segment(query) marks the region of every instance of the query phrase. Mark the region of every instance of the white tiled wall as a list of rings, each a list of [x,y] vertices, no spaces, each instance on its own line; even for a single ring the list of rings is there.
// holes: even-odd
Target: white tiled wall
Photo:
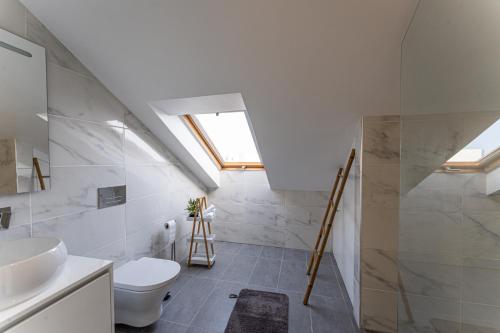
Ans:
[[[12,227],[6,231],[0,231],[0,239],[11,239],[32,236],[57,236],[64,240],[71,254],[93,256],[112,259],[119,263],[135,257],[147,255],[166,255],[163,223],[169,219],[177,217],[178,227],[177,255],[182,258],[185,245],[182,239],[190,229],[182,217],[188,199],[205,194],[205,189],[172,155],[160,141],[135,117],[33,16],[16,0],[0,0],[0,27],[47,48],[47,77],[51,174],[51,190],[46,192],[8,196],[0,196],[0,207],[13,206]],[[97,211],[97,188],[127,184],[127,204]]]
[[[217,205],[217,217],[214,227],[220,240],[302,249],[312,249],[321,224],[329,194],[324,192],[271,190],[265,171],[222,171],[220,188],[210,193],[208,198],[209,204]]]

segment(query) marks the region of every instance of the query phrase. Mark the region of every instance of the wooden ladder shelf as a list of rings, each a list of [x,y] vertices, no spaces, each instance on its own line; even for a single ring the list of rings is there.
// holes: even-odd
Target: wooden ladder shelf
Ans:
[[[307,275],[311,275],[308,284],[304,297],[303,304],[307,305],[309,300],[323,255],[327,244],[328,238],[332,228],[334,220],[349,174],[353,162],[355,157],[355,149],[352,149],[345,168],[339,168],[332,190],[330,194],[320,231],[316,240],[315,246],[308,264]]]
[[[210,222],[205,220],[203,214],[203,209],[207,208],[206,197],[196,198],[197,209],[193,219],[193,224],[191,238],[189,239],[190,243],[188,261],[188,265],[197,264],[205,265],[210,269],[215,261],[215,255],[214,246],[215,236],[212,232]],[[198,254],[198,243],[203,243],[205,250],[205,254]],[[210,251],[209,251],[209,242],[210,244]],[[202,232],[200,235],[200,228]],[[193,250],[193,244],[194,246],[194,253]],[[208,228],[208,234],[206,233]]]

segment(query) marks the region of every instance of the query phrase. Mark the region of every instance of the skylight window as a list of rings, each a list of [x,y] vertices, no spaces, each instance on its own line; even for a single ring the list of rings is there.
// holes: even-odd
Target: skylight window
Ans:
[[[241,168],[262,169],[261,160],[246,117],[245,112],[228,112],[224,113],[197,114],[192,116],[185,116],[186,121],[207,151],[218,165],[221,169],[236,168]]]
[[[500,145],[500,120],[498,120],[489,127],[460,151],[447,161],[447,163],[478,162],[494,152],[499,149]]]

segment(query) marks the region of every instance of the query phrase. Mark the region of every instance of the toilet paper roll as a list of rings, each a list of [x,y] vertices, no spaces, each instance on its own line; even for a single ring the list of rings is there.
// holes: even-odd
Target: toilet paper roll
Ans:
[[[165,227],[167,232],[168,238],[168,244],[169,244],[173,243],[176,239],[176,224],[175,220],[170,220],[165,223]]]

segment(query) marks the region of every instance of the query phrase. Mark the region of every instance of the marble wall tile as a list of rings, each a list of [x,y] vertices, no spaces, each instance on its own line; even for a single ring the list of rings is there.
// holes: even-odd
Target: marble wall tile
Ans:
[[[63,239],[70,254],[75,255],[83,255],[94,249],[101,248],[121,238],[125,237],[125,207],[123,205],[99,210],[94,210],[72,215],[64,216],[32,224],[32,233],[34,237],[55,237]]]
[[[160,252],[162,250],[168,245],[168,235],[165,231],[164,226],[164,221],[157,221],[141,228],[138,232],[128,234],[126,239],[127,245],[127,259],[135,259],[146,256],[150,256]],[[179,239],[179,246],[186,242]],[[181,254],[179,254],[179,259],[181,259]]]
[[[4,195],[0,196],[0,207],[11,207],[11,211],[12,213],[10,223],[10,228],[16,227],[32,223],[31,222],[30,203],[30,193],[24,193],[22,194]]]
[[[462,240],[463,244],[463,255],[467,257],[476,257],[500,259],[500,206],[498,212],[490,211],[486,211],[482,213],[476,213],[464,214],[463,219],[463,236]]]
[[[262,185],[269,186],[269,182],[268,180],[267,173],[265,172],[260,172],[256,171],[258,172],[240,172],[244,179],[243,182],[247,184]],[[233,177],[237,174],[239,173],[235,172],[231,177]]]
[[[161,198],[158,194],[137,199],[126,202],[126,217],[127,235],[135,233],[150,226],[154,223],[162,219],[162,215],[160,213]]]
[[[406,333],[415,332],[435,332],[460,333],[460,303],[456,300],[450,300],[439,298],[435,298],[410,294],[405,294],[405,297],[398,297],[398,332]]]
[[[288,226],[285,230],[285,247],[288,248],[301,249],[305,250],[312,251],[318,234],[318,227],[312,226]],[[326,252],[330,251],[327,247]]]
[[[119,127],[124,127],[123,120],[127,111],[126,108],[97,81],[89,77],[79,75],[60,66],[49,62],[47,66],[47,74],[48,110],[50,114],[84,120],[98,122]]]
[[[363,216],[363,224],[361,232],[362,242],[361,246],[364,248],[375,248],[387,251],[398,251],[399,225],[399,210],[394,208],[382,209],[377,209],[373,207],[368,207],[364,209]]]
[[[153,165],[170,164],[174,159],[173,155],[165,147],[134,115],[129,112],[125,117],[125,128],[126,126],[124,147],[126,154],[126,161],[127,165]]]
[[[89,166],[87,167],[55,167],[51,168],[51,181],[52,187],[50,191],[38,192],[32,194],[32,213],[34,222],[43,220],[63,215],[68,215],[89,210],[97,209],[97,188],[102,187],[125,185],[125,172],[123,167],[119,166]]]
[[[209,197],[209,204],[213,204],[217,207],[216,218],[216,222],[220,221],[224,223],[245,223],[247,218],[246,213],[246,206],[243,204],[229,202],[225,201],[213,200]]]
[[[462,197],[461,193],[455,190],[446,188],[441,188],[431,189],[416,187],[406,194],[401,196],[401,211],[435,211],[449,213],[460,213],[462,208]]]
[[[284,199],[282,195],[279,191],[275,191],[271,189],[269,185],[255,184],[250,183],[246,183],[244,188],[245,192],[245,202],[249,204],[272,205],[284,205]]]
[[[398,267],[397,252],[389,252],[378,249],[372,249],[366,248],[362,249],[361,258],[361,278],[362,286],[366,288],[397,292],[398,288]]]
[[[245,206],[245,210],[244,212],[245,216],[245,220],[247,224],[259,225],[272,226],[277,226],[278,207],[274,205],[264,205],[248,203]]]
[[[13,240],[31,237],[31,224],[26,224],[24,225],[23,225],[7,229],[8,230],[1,230],[0,233],[0,241],[9,240]]]
[[[367,138],[363,142],[363,165],[381,165],[394,164],[399,165],[400,155],[400,127],[399,118],[395,121],[381,121],[367,120],[365,116],[363,120],[363,135]]]
[[[123,146],[123,128],[101,125],[88,122],[84,122],[56,116],[49,116],[49,136],[51,159],[51,166],[103,165],[123,165],[124,161]]]
[[[459,254],[462,250],[462,215],[459,213],[448,213],[428,211],[412,212],[401,211],[400,220],[400,230],[399,237],[400,251],[407,252],[436,254],[440,253]]]
[[[273,227],[262,225],[253,225],[245,223],[217,223],[213,225],[221,240],[233,242],[248,243],[257,245],[261,245],[281,247],[285,247],[285,231],[278,227]]]
[[[318,191],[283,191],[285,199],[285,205],[287,206],[292,205],[296,206],[319,207],[326,207],[330,193]]]
[[[16,155],[15,140],[11,139],[2,139],[0,142],[0,193],[17,193],[17,182]]]
[[[113,268],[115,269],[119,267],[127,261],[126,252],[126,238],[122,238],[112,243],[108,244],[101,248],[93,249],[83,254],[87,257],[109,260],[113,261]]]
[[[362,183],[362,196],[363,208],[372,207],[383,209],[399,209],[399,165],[387,165],[385,166],[371,166],[368,168],[363,168]]]
[[[496,333],[500,332],[500,307],[470,303],[463,303],[462,308],[462,333]]]
[[[55,63],[61,66],[87,76],[92,77],[92,75],[70,51],[33,15],[28,11],[26,11],[27,18],[26,23],[26,35],[28,39],[46,48],[47,57],[47,61]]]
[[[457,265],[438,263],[434,262],[416,261],[400,258],[399,266],[401,281],[407,293],[409,293],[426,296],[439,297],[449,299],[460,299],[461,277],[461,266]]]
[[[465,258],[463,265],[463,279],[462,298],[464,302],[477,303],[488,305],[500,306],[500,261],[491,259]]]
[[[393,292],[375,290],[364,288],[361,290],[363,301],[361,305],[362,319],[363,328],[379,332],[387,332],[389,333],[396,332],[397,328],[397,294]]]
[[[17,0],[2,0],[0,3],[0,28],[22,37],[25,37],[26,33],[26,26],[25,22],[26,12],[24,6]]]
[[[241,205],[245,204],[245,184],[240,184],[230,183],[225,185],[221,184],[220,188],[209,193],[209,201],[213,203],[239,204]],[[226,173],[227,172],[222,172],[221,175]]]
[[[313,246],[321,222],[328,197],[327,193],[319,192],[271,190],[266,173],[259,171],[226,171],[221,173],[221,184],[220,188],[209,193],[208,203],[217,206],[217,222],[224,225],[217,228],[221,240],[238,241],[255,244],[272,245],[268,237],[275,237],[276,244],[282,244],[292,248],[308,249]],[[271,229],[261,228],[261,234],[271,230],[271,234],[258,236],[258,229],[251,227],[248,235],[232,235],[232,228],[236,226],[249,225],[268,227]]]
[[[485,174],[481,173],[471,178],[464,186],[463,197],[463,212],[466,214],[475,213],[479,213],[487,211],[500,211],[500,193],[490,195],[486,195],[486,179]]]
[[[147,166],[139,165],[126,165],[127,191],[127,199],[131,200],[146,196],[153,194],[157,194],[167,192],[173,190],[173,183],[176,182],[176,178],[172,176],[171,166],[167,165],[152,165],[154,166],[146,165]]]

